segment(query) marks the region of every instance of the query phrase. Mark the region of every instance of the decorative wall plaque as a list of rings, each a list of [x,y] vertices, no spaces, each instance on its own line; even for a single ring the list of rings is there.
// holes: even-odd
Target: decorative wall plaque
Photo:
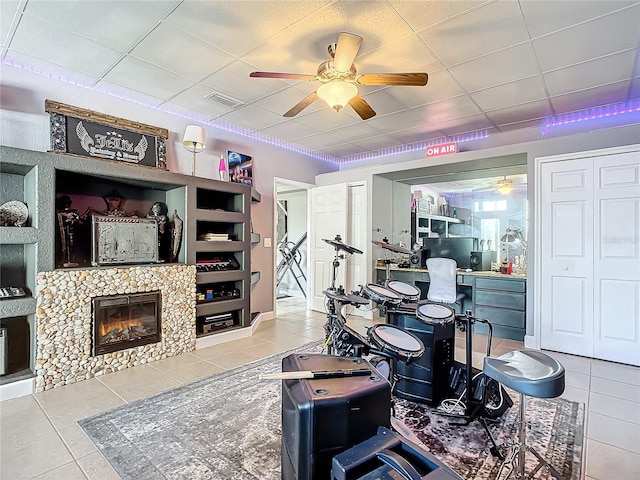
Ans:
[[[166,169],[166,140],[168,136],[168,130],[104,114],[67,105],[49,100],[45,100],[45,109],[50,115],[51,148],[53,152],[65,153],[117,161]]]

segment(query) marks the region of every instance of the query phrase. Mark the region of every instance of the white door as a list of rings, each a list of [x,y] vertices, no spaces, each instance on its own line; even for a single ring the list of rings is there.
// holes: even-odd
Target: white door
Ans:
[[[336,251],[332,245],[327,243],[322,239],[333,239],[339,234],[346,244],[347,230],[348,205],[347,184],[339,184],[314,188],[310,190],[310,210],[309,255],[309,307],[314,310],[324,312],[325,298],[323,291],[331,287],[332,283],[332,272]],[[337,274],[334,287],[345,286],[346,280],[346,266],[344,260],[339,259],[340,265],[337,269]]]
[[[594,205],[596,232],[594,263],[594,357],[636,365],[640,365],[640,151],[621,154],[598,157],[594,159],[594,170],[596,174]]]
[[[347,257],[346,268],[346,276],[345,290],[349,293],[360,290],[360,286],[367,283],[367,252],[369,248],[367,241],[368,234],[367,223],[367,189],[365,184],[348,185],[348,233],[346,243],[355,248],[363,252],[362,254],[355,253]],[[353,308],[350,310],[352,315],[363,316],[370,316],[370,311],[360,308]]]
[[[546,163],[542,164],[541,220],[540,224],[541,252],[541,299],[540,315],[541,328],[540,340],[541,348],[588,356],[593,356],[593,169],[591,159],[581,159]]]

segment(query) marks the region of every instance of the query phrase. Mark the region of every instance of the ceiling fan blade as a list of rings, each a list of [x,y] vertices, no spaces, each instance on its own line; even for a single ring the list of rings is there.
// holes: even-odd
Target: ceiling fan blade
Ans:
[[[260,78],[278,78],[296,80],[303,80],[310,81],[318,79],[315,75],[299,74],[287,73],[273,72],[251,72],[249,77]]]
[[[349,72],[363,40],[360,36],[350,33],[342,32],[339,36],[334,57],[334,67],[338,72],[345,73]]]
[[[358,94],[353,98],[349,102],[349,104],[364,121],[376,115],[376,113],[368,103]]]
[[[364,74],[357,77],[357,83],[363,85],[388,85],[411,86],[423,86],[427,84],[428,78],[428,73],[382,73],[380,74]]]
[[[285,117],[293,117],[299,113],[308,106],[316,100],[318,96],[316,92],[312,92],[311,94],[306,97],[283,115]]]

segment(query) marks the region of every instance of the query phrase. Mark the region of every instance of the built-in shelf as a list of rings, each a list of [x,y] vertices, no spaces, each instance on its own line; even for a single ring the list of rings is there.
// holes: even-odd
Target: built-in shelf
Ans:
[[[252,244],[256,244],[260,242],[261,237],[259,233],[253,233],[252,231],[251,236],[251,242]]]
[[[21,297],[23,298],[7,299],[0,300],[0,318],[5,318],[26,316],[35,313],[36,309],[36,299],[32,297]]]
[[[0,244],[33,244],[38,242],[38,229],[33,227],[0,227]]]
[[[251,285],[253,285],[257,283],[260,280],[261,276],[261,272],[257,271],[253,272],[251,272]]]
[[[251,200],[255,202],[260,202],[261,200],[261,194],[256,190],[252,187],[251,188]]]

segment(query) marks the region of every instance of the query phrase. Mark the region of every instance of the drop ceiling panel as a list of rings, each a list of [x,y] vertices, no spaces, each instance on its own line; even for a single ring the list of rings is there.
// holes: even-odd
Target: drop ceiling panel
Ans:
[[[436,24],[461,13],[475,8],[480,5],[487,2],[486,0],[480,1],[465,0],[461,1],[431,1],[426,7],[425,3],[418,1],[394,0],[390,0],[390,4],[395,8],[413,30],[417,31]]]
[[[600,1],[554,1],[553,8],[553,14],[550,14],[549,2],[542,1],[529,1],[519,2],[528,30],[533,38],[571,26],[638,3],[637,1],[616,1],[612,0]]]
[[[192,81],[185,77],[180,76],[161,68],[133,57],[127,56],[118,63],[109,73],[104,76],[106,80],[131,89],[136,91],[140,90],[153,96],[164,99],[169,99],[188,87],[192,84]]]
[[[486,112],[486,116],[494,123],[498,125],[508,124],[518,122],[524,119],[540,119],[553,114],[548,101],[544,99],[520,105],[499,109],[492,111]]]
[[[14,18],[18,13],[18,8],[21,2],[13,0],[3,0],[0,4],[0,46],[4,46],[7,41],[7,36],[9,35]]]
[[[332,155],[341,156],[355,155],[356,154],[369,151],[368,145],[365,143],[360,143],[354,142],[352,143],[332,146],[330,149]]]
[[[212,93],[212,89],[206,86],[199,84],[195,84],[171,99],[170,103],[182,106],[201,113],[205,114],[210,118],[216,118],[231,112],[233,108],[214,101],[205,97]]]
[[[524,43],[507,49],[451,67],[449,71],[458,82],[468,91],[475,91],[518,80],[538,74],[538,67],[529,43]]]
[[[23,16],[20,22],[23,28],[18,28],[12,40],[10,48],[33,57],[43,59],[71,70],[75,70],[93,76],[100,76],[111,65],[117,61],[120,55],[117,51],[31,16]]]
[[[254,105],[259,106],[268,110],[281,116],[315,90],[315,82],[313,88],[310,84],[307,93],[300,89],[293,87],[285,87],[278,91],[262,98],[254,102]],[[295,119],[312,112],[327,107],[323,101],[318,100],[306,107]],[[274,81],[273,79],[265,80],[265,82]]]
[[[356,63],[358,74],[374,73],[391,73],[430,72],[441,69],[442,65],[431,53],[421,40],[414,33],[409,33],[398,38],[373,51],[358,56]],[[393,69],[389,68],[390,59],[393,59]]]
[[[464,94],[465,92],[459,84],[446,69],[435,72],[426,72],[430,75],[426,87],[389,87],[385,90],[387,94],[409,108],[435,102],[441,100],[450,98]]]
[[[256,69],[250,65],[241,61],[237,61],[220,70],[202,81],[202,83],[216,90],[244,101],[248,103],[276,92],[288,86],[286,83],[277,79],[249,78],[250,73]]]
[[[514,2],[499,1],[486,4],[419,32],[419,35],[434,53],[438,59],[448,66],[454,65],[528,40],[527,33],[522,22],[518,8],[518,3]],[[482,41],[477,40],[482,37]]]
[[[320,1],[259,1],[188,1],[182,2],[175,12],[168,20],[173,25],[235,56],[239,56],[262,44],[273,35],[290,25],[311,14],[327,3]]]
[[[494,110],[512,105],[517,105],[545,98],[546,94],[543,81],[541,75],[537,75],[529,78],[470,93],[471,98],[475,101],[480,108],[484,110]]]
[[[478,114],[462,118],[436,123],[433,125],[435,129],[442,131],[447,136],[463,135],[470,132],[476,132],[476,131],[488,129],[494,126],[486,117],[485,114]]]
[[[571,67],[564,68],[544,74],[545,82],[551,96],[555,96],[582,90],[597,85],[604,85],[630,79],[635,59],[635,51],[629,51],[611,55],[594,60],[585,62]]]
[[[331,130],[335,128],[361,122],[362,121],[353,110],[351,107],[347,106],[339,112],[326,107],[305,115],[297,115],[296,120],[314,129],[318,132]],[[323,101],[320,100],[315,102],[326,105]]]
[[[313,150],[322,150],[327,148],[335,144],[340,143],[340,139],[330,134],[325,132],[320,133],[316,133],[307,137],[295,140],[297,144],[303,145]]]
[[[551,103],[554,109],[557,114],[567,113],[573,111],[587,109],[598,106],[622,102],[626,102],[629,88],[629,82],[625,81],[601,86],[551,98]],[[575,105],[580,105],[580,108],[575,109]]]
[[[447,135],[445,133],[431,128],[420,127],[418,128],[413,128],[395,132],[389,135],[390,138],[401,145],[410,144],[420,142],[426,142],[432,140],[441,139]]]
[[[294,120],[289,121],[284,121],[281,123],[260,130],[261,133],[277,138],[281,138],[288,141],[293,141],[298,138],[307,136],[317,133],[313,129]]]
[[[252,130],[261,130],[269,126],[283,122],[282,121],[282,117],[274,113],[259,107],[251,105],[249,105],[232,111],[220,118],[225,121],[235,123],[246,127]]]
[[[63,1],[28,1],[24,12],[29,16],[33,16],[53,24],[61,28],[122,52],[131,47],[162,18],[180,2],[175,1],[155,2],[126,0],[128,1],[103,1],[95,2],[67,0]],[[99,20],[99,27],[95,25]]]
[[[47,75],[51,75],[54,78],[73,78],[75,83],[81,86],[92,87],[97,81],[99,77],[84,74],[52,63],[51,62],[12,50],[9,50],[3,61],[10,65],[27,65],[36,72],[43,72]],[[0,83],[0,90],[4,87],[5,83]],[[1,70],[4,66],[0,66],[0,79],[1,77]],[[125,97],[131,97],[131,91]]]
[[[180,75],[196,81],[217,70],[223,66],[234,61],[234,57],[210,45],[183,31],[162,23],[155,29],[132,50],[131,55]]]
[[[418,107],[414,110],[422,112],[422,116],[427,119],[429,123],[433,124],[458,118],[460,118],[479,113],[481,111],[468,95],[463,95],[439,102],[435,102],[421,107]]]
[[[638,25],[640,17],[640,5],[574,26],[533,40],[533,45],[541,67],[544,72],[561,68],[566,66],[629,49],[636,49],[640,38],[640,29]],[[616,35],[618,31],[636,32],[634,35]]]
[[[419,126],[424,126],[429,123],[425,118],[423,107],[419,107],[417,108],[380,117],[374,117],[367,122],[378,130],[391,133]]]
[[[347,141],[351,140],[355,141],[368,140],[368,138],[383,135],[383,132],[375,128],[367,122],[361,122],[328,131],[330,133],[343,141]]]

